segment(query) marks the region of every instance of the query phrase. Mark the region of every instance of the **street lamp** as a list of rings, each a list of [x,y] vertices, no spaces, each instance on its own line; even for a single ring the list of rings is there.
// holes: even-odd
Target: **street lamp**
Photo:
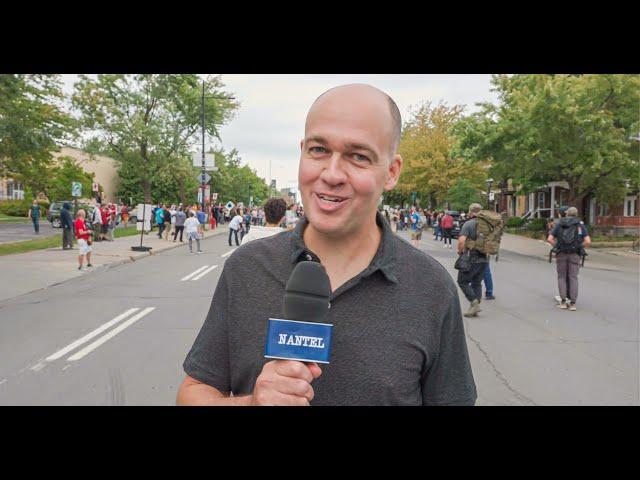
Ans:
[[[205,192],[206,188],[205,179],[206,170],[205,163],[205,137],[206,133],[205,128],[205,98],[212,98],[234,100],[236,98],[232,96],[210,95],[205,95],[205,82],[203,79],[202,84],[202,89],[201,102],[202,106],[201,111],[202,144],[201,157],[202,161],[201,166],[201,178],[202,204],[201,204],[203,213],[205,210]]]
[[[494,180],[492,178],[488,178],[486,181],[487,187],[488,187],[487,192],[487,209],[490,209],[490,201],[491,187],[493,183]]]

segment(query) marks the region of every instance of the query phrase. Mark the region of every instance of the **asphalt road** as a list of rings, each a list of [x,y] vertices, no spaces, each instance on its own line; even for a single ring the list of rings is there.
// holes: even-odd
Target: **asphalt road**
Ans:
[[[173,405],[183,374],[181,365],[207,313],[216,284],[230,248],[224,234],[203,241],[203,255],[188,255],[186,246],[163,252],[145,259],[80,277],[48,289],[0,302],[0,405]],[[638,273],[585,268],[580,273],[581,287],[577,313],[556,309],[552,299],[556,293],[555,268],[544,261],[503,250],[498,264],[491,262],[497,300],[483,303],[480,317],[465,320],[469,350],[479,394],[478,405],[640,405],[638,321],[639,316]],[[444,264],[453,275],[454,250],[444,250],[426,234],[420,247]],[[468,306],[461,294],[463,309]]]
[[[14,223],[0,222],[0,243],[15,242],[59,234],[62,235],[60,229],[53,228],[48,220],[44,219],[39,221],[39,234],[35,234],[33,224],[29,219],[24,223]]]

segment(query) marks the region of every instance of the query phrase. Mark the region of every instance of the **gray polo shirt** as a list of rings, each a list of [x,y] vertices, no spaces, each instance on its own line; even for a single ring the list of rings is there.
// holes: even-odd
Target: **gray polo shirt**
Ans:
[[[370,265],[362,272],[338,288],[330,297],[331,307],[326,322],[334,324],[330,365],[320,365],[324,373],[312,383],[316,395],[311,405],[474,405],[477,396],[468,354],[456,285],[446,270],[435,260],[393,233],[378,212],[376,221],[382,232],[381,243]],[[200,332],[183,365],[186,374],[223,392],[232,392],[236,395],[250,394],[267,359],[263,357],[268,317],[282,318],[285,285],[296,263],[302,260],[320,260],[305,247],[302,236],[307,220],[302,218],[294,230],[251,242],[236,249],[226,262],[214,294],[210,309]]]

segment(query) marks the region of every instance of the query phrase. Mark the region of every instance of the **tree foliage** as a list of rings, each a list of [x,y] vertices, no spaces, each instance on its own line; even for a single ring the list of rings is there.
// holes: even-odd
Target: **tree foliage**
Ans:
[[[456,139],[453,135],[453,128],[462,117],[463,107],[456,105],[450,107],[445,102],[434,106],[428,101],[411,110],[409,120],[405,123],[401,140],[398,150],[404,161],[403,170],[396,190],[401,196],[410,198],[412,192],[416,192],[423,205],[430,204],[434,206],[444,203],[451,188],[461,179],[466,179],[468,184],[480,188],[486,176],[486,166],[480,162],[469,162],[455,153]]]
[[[45,191],[54,164],[52,152],[57,151],[59,145],[74,139],[78,124],[64,108],[63,103],[64,97],[60,75],[1,74],[0,79],[0,176],[8,176],[23,183],[30,192],[35,195]]]
[[[59,157],[57,162],[50,170],[45,192],[50,201],[54,201],[67,200],[71,198],[71,190],[72,182],[80,182],[82,186],[83,197],[87,197],[91,196],[93,182],[95,174],[84,171],[74,158],[66,157]]]
[[[103,144],[103,148],[121,164],[121,171],[127,176],[125,183],[138,182],[148,203],[153,200],[153,180],[163,185],[168,184],[158,179],[168,180],[173,170],[183,171],[186,159],[190,158],[189,148],[200,142],[195,134],[200,131],[202,108],[202,85],[196,74],[168,75],[142,74],[134,75],[110,74],[100,75],[95,80],[87,76],[80,76],[80,80],[75,86],[73,105],[80,111],[84,126],[93,133],[91,141]],[[220,77],[207,77],[204,87],[205,92],[204,109],[206,135],[219,138],[218,126],[230,120],[238,106],[224,91]]]
[[[635,75],[494,75],[492,84],[499,97],[498,105],[485,104],[479,114],[466,118],[454,129],[460,141],[460,153],[471,161],[492,161],[491,174],[499,180],[513,179],[514,183],[521,184],[523,193],[531,192],[551,181],[566,181],[570,187],[569,202],[579,207],[578,199],[591,193],[612,203],[621,201],[627,189],[624,183],[628,180],[637,187],[639,162],[639,142],[630,138],[640,136],[640,77]]]
[[[465,178],[458,178],[447,192],[447,201],[449,202],[451,210],[467,211],[470,204],[475,203],[485,204],[486,200],[483,196],[478,188],[469,180]]]
[[[216,166],[220,169],[212,174],[211,186],[212,192],[218,192],[218,202],[225,203],[230,200],[237,204],[239,202],[243,202],[245,206],[249,205],[250,197],[253,197],[253,204],[261,204],[268,198],[269,190],[267,182],[262,178],[258,177],[256,171],[247,165],[241,165],[241,159],[236,149],[233,149],[227,154],[223,152],[216,152]]]

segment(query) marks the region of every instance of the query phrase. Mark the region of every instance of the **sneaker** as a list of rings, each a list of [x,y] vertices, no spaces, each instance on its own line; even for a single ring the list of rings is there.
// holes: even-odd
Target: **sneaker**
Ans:
[[[196,252],[191,251],[188,253],[193,254]]]
[[[89,263],[90,264],[85,265],[88,267],[93,267],[93,265]]]
[[[200,254],[204,252],[200,250],[196,252],[198,253],[196,254]]]
[[[561,309],[566,309],[568,308],[568,304],[564,302],[561,303],[556,306]]]
[[[557,295],[554,297],[554,301],[555,299],[557,305],[559,305],[563,303],[563,302],[562,298],[558,295]]]
[[[468,311],[464,313],[465,318],[466,317],[476,317],[479,311],[479,302],[477,299],[472,302],[471,303]]]
[[[578,310],[576,308],[576,304],[572,302],[571,304],[570,302],[569,309],[570,311],[574,311]]]
[[[491,294],[492,295],[487,295],[489,294],[485,295],[485,300],[495,300],[495,296]]]

